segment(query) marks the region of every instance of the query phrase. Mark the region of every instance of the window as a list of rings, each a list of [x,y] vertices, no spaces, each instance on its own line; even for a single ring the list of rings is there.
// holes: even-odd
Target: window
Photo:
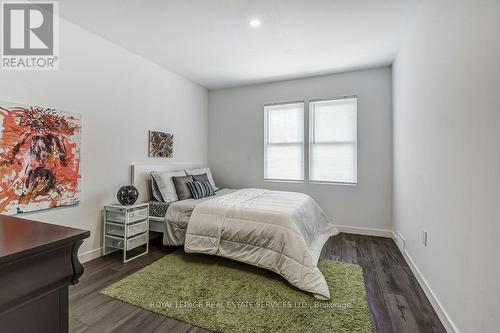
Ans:
[[[309,135],[310,139],[309,160],[309,181],[326,182],[357,183],[357,98],[345,98],[340,99],[315,101],[309,103],[310,122],[309,126],[310,130]]]
[[[304,102],[291,103],[274,105],[268,105],[264,107],[265,131],[265,135],[264,179],[269,180],[298,181],[304,181]]]

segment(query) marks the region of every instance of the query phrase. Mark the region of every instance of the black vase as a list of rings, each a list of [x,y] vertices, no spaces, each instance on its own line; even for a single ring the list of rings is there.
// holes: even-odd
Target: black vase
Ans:
[[[125,186],[121,187],[117,193],[117,198],[120,204],[123,205],[133,205],[136,201],[138,197],[139,193],[137,189],[133,186],[129,185],[130,186]]]

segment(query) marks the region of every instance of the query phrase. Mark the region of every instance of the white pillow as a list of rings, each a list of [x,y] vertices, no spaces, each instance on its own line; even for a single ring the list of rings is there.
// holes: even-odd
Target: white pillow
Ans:
[[[197,169],[193,169],[185,170],[186,175],[194,175],[207,174],[207,177],[210,183],[214,190],[215,191],[220,190],[218,189],[220,188],[216,187],[210,168],[195,168]]]
[[[178,201],[178,197],[172,178],[174,176],[185,176],[185,172],[181,170],[182,171],[164,172],[151,172],[151,176],[155,182],[164,202],[169,202]]]

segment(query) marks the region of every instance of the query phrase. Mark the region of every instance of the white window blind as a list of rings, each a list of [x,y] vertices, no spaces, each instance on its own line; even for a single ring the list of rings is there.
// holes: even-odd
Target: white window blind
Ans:
[[[346,98],[344,99],[314,101],[309,103],[310,123],[309,176],[309,181],[328,182],[351,183],[357,183],[357,98]]]
[[[264,169],[264,175],[265,179],[269,180],[300,181],[304,180],[304,102],[270,105],[264,107],[265,130],[264,137],[265,146]]]

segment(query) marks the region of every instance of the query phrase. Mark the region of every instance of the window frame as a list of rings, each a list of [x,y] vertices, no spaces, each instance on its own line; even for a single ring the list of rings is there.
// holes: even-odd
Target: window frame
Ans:
[[[351,95],[349,96],[344,96],[328,98],[314,99],[308,100],[307,107],[309,124],[308,125],[308,182],[312,184],[323,184],[352,186],[356,186],[359,184],[358,171],[358,144],[359,140],[358,135],[358,95]],[[314,143],[314,113],[312,110],[312,103],[346,100],[347,99],[354,99],[356,103],[354,128],[355,132],[355,141],[331,141],[318,143]],[[312,160],[312,146],[317,144],[334,145],[340,145],[345,144],[354,145],[354,172],[355,180],[351,182],[319,180],[315,180],[311,178],[311,173],[313,161]]]
[[[305,138],[306,135],[305,130],[306,106],[305,100],[297,100],[299,101],[294,101],[274,103],[264,104],[263,108],[264,124],[264,146],[263,144],[264,152],[264,161],[263,166],[264,170],[264,175],[263,180],[266,182],[273,182],[296,183],[305,183],[306,179],[306,174],[305,165],[306,167],[305,154],[306,145]],[[269,120],[269,113],[268,108],[274,106],[293,105],[296,104],[302,104],[302,114],[301,118],[302,126],[302,142],[291,142],[269,143],[269,130],[268,126]],[[302,172],[301,179],[289,179],[267,178],[267,160],[268,146],[292,146],[299,145],[302,144],[302,157],[301,155]]]

